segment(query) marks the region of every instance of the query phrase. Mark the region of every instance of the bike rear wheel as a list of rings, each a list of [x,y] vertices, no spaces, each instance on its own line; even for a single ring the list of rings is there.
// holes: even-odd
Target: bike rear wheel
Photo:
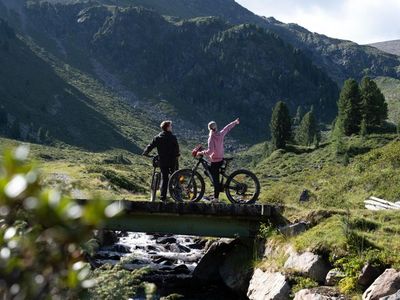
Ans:
[[[156,195],[158,188],[159,190],[161,179],[161,174],[158,172],[154,172],[152,177],[151,186],[150,200],[153,202],[156,200]]]
[[[205,190],[205,184],[203,179],[198,172],[194,172],[190,169],[182,169],[173,173],[169,181],[169,192],[171,196],[175,201],[180,202],[182,201],[187,202],[195,202],[199,201],[203,197]]]
[[[247,170],[242,169],[235,171],[228,177],[225,186],[225,192],[228,198],[232,203],[241,204],[254,204],[257,200],[260,193],[260,184],[255,174]]]

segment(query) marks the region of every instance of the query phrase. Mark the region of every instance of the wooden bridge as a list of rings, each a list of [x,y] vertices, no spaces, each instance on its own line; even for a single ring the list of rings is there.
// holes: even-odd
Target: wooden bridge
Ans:
[[[136,201],[119,201],[124,213],[107,220],[104,229],[169,234],[176,234],[215,237],[231,237],[251,238],[257,235],[261,223],[273,222],[281,217],[281,207],[270,205],[233,205],[221,203],[171,203]]]

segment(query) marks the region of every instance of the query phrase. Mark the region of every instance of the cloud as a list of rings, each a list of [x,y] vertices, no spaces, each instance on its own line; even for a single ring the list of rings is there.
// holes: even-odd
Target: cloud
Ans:
[[[400,16],[400,0],[339,0],[335,1],[305,0],[301,1],[297,0],[235,0],[240,4],[259,15],[267,16],[272,16],[281,21],[288,23],[296,23],[312,31],[327,35],[332,37],[351,40],[362,44],[395,39],[400,39],[400,23],[398,20]]]

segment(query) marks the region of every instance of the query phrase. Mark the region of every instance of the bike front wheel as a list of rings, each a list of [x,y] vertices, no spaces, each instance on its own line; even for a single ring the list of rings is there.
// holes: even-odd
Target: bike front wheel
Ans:
[[[257,200],[259,196],[260,192],[260,184],[258,179],[255,174],[247,170],[242,169],[233,172],[228,178],[225,185],[225,192],[230,202],[238,204],[254,204]]]
[[[194,172],[190,169],[182,169],[173,173],[170,178],[168,186],[171,197],[176,201],[179,202],[183,201],[188,202],[195,202],[199,201],[203,197],[205,190],[205,184],[203,179],[198,172]]]

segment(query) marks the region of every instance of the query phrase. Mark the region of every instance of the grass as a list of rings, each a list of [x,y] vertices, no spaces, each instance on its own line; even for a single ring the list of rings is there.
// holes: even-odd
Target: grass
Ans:
[[[350,160],[349,165],[345,166],[341,163],[341,159],[337,157],[331,145],[326,143],[317,149],[293,146],[289,151],[278,150],[260,160],[254,169],[259,177],[263,187],[261,197],[262,201],[280,203],[287,205],[298,205],[301,192],[305,189],[309,190],[311,200],[301,207],[312,209],[321,208],[363,208],[363,200],[372,195],[392,200],[400,199],[400,190],[392,182],[399,182],[400,178],[397,164],[400,158],[400,142],[396,140],[396,135],[388,134],[384,135],[371,135],[364,139],[357,137],[350,137],[346,142]]]
[[[400,268],[400,215],[398,211],[369,211],[365,209],[363,201],[371,195],[394,201],[400,200],[400,189],[397,183],[400,182],[400,141],[396,134],[372,134],[364,138],[353,136],[344,140],[345,148],[349,158],[348,163],[343,163],[342,157],[338,157],[333,146],[327,140],[317,149],[289,145],[288,150],[278,150],[268,156],[265,152],[266,146],[262,144],[257,145],[240,155],[240,160],[253,168],[261,180],[262,192],[260,198],[262,202],[280,203],[285,205],[285,217],[294,222],[301,220],[309,221],[312,227],[302,234],[291,238],[285,238],[281,235],[273,235],[268,238],[270,243],[272,239],[284,250],[291,244],[298,252],[312,251],[330,259],[331,264],[345,272],[346,276],[339,284],[341,291],[348,294],[359,295],[360,289],[357,285],[357,276],[367,261],[387,267]],[[282,251],[258,263],[264,268],[282,269],[285,258]],[[298,199],[304,189],[309,190],[310,200],[301,204]],[[301,279],[295,285],[300,287],[311,283]],[[258,161],[254,161],[254,156]]]
[[[80,197],[86,198],[90,198],[95,195],[100,195],[102,198],[111,200],[116,199],[139,200],[148,199],[151,170],[151,162],[147,159],[143,157],[124,150],[118,150],[116,149],[100,153],[91,152],[72,147],[59,147],[47,146],[36,144],[30,144],[31,156],[39,165],[42,173],[42,178],[43,182],[51,186],[57,186],[64,191],[69,192],[79,190]],[[0,138],[0,150],[1,154],[6,148],[13,148],[21,143],[8,139]],[[123,157],[122,161],[116,160],[116,157]],[[128,161],[132,164],[127,164],[123,161]]]

